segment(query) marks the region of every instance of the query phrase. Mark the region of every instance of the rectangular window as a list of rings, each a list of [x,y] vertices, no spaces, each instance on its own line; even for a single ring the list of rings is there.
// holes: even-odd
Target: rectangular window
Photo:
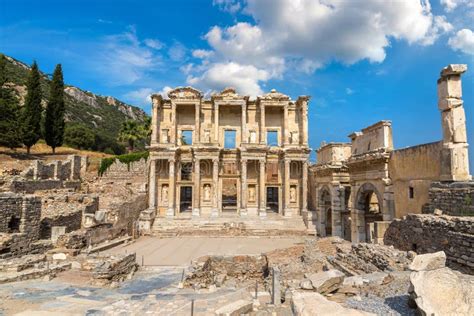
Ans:
[[[192,145],[193,139],[193,131],[191,130],[183,130],[182,133],[181,140],[181,144],[184,145]]]
[[[409,187],[409,198],[412,199],[414,198],[414,189],[413,187]]]
[[[267,145],[270,146],[279,146],[278,137],[278,131],[267,131]]]
[[[229,149],[237,148],[236,147],[236,131],[234,130],[225,130],[224,137],[225,137],[224,142],[224,148]]]

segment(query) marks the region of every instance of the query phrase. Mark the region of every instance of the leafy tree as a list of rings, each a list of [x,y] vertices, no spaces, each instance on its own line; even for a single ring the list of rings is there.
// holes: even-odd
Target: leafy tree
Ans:
[[[0,145],[13,149],[21,146],[20,130],[18,124],[19,108],[18,101],[10,90],[3,85],[7,82],[6,71],[6,60],[5,56],[0,54]]]
[[[95,143],[95,136],[93,131],[89,128],[81,124],[68,124],[65,129],[64,136],[64,143],[74,148],[83,149],[92,149]]]
[[[41,138],[41,123],[42,107],[41,103],[42,97],[42,93],[40,85],[40,74],[36,62],[34,62],[31,68],[27,82],[27,93],[24,106],[21,115],[21,136],[23,144],[27,147],[27,152],[29,155],[31,147]]]
[[[50,84],[50,97],[47,105],[45,119],[45,124],[44,128],[45,132],[45,138],[46,142],[52,149],[53,154],[55,153],[55,149],[63,144],[65,124],[64,115],[65,111],[64,90],[63,74],[62,71],[61,64],[58,64],[54,71],[52,80]]]
[[[128,145],[129,152],[132,152],[134,150],[136,142],[144,138],[143,129],[139,124],[135,121],[128,120],[123,123],[121,128],[119,132],[118,140],[122,142],[126,142]]]

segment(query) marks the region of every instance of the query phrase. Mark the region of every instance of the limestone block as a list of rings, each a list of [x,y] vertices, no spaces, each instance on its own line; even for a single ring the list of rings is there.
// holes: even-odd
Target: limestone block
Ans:
[[[465,116],[465,112],[463,107],[457,107],[450,110],[442,112],[443,139],[445,143],[453,142],[456,143],[467,143],[466,127]]]
[[[410,270],[415,271],[433,270],[445,267],[446,261],[446,254],[442,251],[438,251],[440,252],[418,255],[416,256],[410,266]]]
[[[439,99],[438,102],[438,107],[440,111],[444,111],[458,107],[463,106],[463,100],[454,98],[449,98],[445,99]]]
[[[467,71],[467,65],[465,64],[449,64],[448,66],[443,68],[440,74],[441,74],[442,78],[444,76],[456,75],[460,75]]]
[[[330,293],[338,289],[342,284],[344,280],[345,274],[337,270],[334,269],[309,275],[308,274],[308,278],[312,284],[314,289],[316,289],[318,293],[325,294]]]
[[[451,77],[440,78],[438,81],[438,99],[441,100],[441,99],[454,98],[461,99],[462,97],[462,90],[461,77],[459,76],[449,76]]]
[[[441,181],[467,181],[471,179],[469,172],[468,149],[467,144],[462,143],[460,144],[451,144],[443,148],[441,152]]]

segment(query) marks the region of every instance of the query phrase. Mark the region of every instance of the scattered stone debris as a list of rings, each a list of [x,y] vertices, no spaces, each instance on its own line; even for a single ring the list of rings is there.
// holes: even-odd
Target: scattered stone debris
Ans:
[[[93,279],[97,281],[93,284],[100,285],[110,285],[114,286],[117,282],[121,282],[128,278],[132,277],[138,266],[136,263],[136,255],[134,254],[122,255],[89,255],[82,264],[82,270],[91,271]]]

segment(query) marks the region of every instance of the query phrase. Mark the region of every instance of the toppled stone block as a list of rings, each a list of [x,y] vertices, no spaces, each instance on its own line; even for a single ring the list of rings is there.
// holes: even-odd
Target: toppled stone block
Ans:
[[[439,251],[439,252],[421,255],[417,255],[410,266],[409,269],[413,271],[419,271],[432,270],[441,268],[445,267],[446,263],[446,255],[443,251]]]
[[[345,274],[337,270],[332,270],[326,271],[309,275],[308,274],[308,279],[310,280],[313,287],[317,292],[323,294],[327,294],[336,291],[342,284],[344,280]]]
[[[295,316],[331,316],[335,315],[354,316],[365,316],[376,315],[367,312],[354,309],[346,308],[339,304],[328,300],[322,295],[318,293],[312,292],[293,292],[291,306],[293,312]]]

